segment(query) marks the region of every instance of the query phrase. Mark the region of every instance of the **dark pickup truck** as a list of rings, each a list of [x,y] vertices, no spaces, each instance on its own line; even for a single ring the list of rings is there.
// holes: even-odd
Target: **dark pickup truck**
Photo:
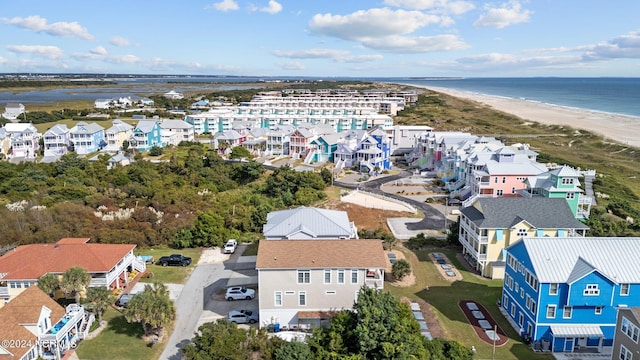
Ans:
[[[158,261],[158,264],[162,266],[187,266],[191,264],[192,260],[190,257],[186,257],[180,254],[171,254],[173,255],[165,256],[161,257]]]

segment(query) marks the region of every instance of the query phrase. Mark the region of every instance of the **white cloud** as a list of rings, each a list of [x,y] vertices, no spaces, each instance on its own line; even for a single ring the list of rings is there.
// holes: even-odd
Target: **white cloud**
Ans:
[[[98,55],[105,55],[107,54],[107,50],[103,47],[102,46],[98,46],[91,50],[90,49],[90,53]]]
[[[311,49],[296,51],[290,51],[276,50],[272,51],[272,54],[279,57],[293,58],[302,59],[318,59],[335,58],[341,56],[345,56],[349,53],[347,51],[330,49],[319,49]]]
[[[29,54],[33,55],[47,58],[52,59],[58,59],[63,57],[63,51],[56,46],[36,45],[9,45],[5,47],[10,51],[17,54]]]
[[[6,18],[2,18],[2,22],[6,24],[10,24],[36,32],[43,32],[53,36],[72,37],[76,37],[88,40],[93,40],[93,36],[89,33],[87,29],[76,22],[59,22],[48,24],[47,19],[41,17],[36,15],[27,17],[26,18],[16,17],[10,19]]]
[[[438,12],[449,13],[457,15],[463,14],[475,8],[475,6],[472,2],[464,1],[434,0],[385,0],[384,3],[388,5],[403,8],[419,10],[430,10]]]
[[[457,35],[437,35],[435,36],[419,36],[415,37],[399,36],[391,36],[375,39],[363,39],[362,42],[366,47],[377,50],[395,53],[421,53],[441,51],[449,51],[465,49],[470,47],[463,40],[459,39]]]
[[[268,5],[268,6],[260,8],[260,12],[265,12],[271,14],[276,14],[280,12],[283,8],[281,4],[274,0],[269,0]]]
[[[479,27],[492,27],[501,29],[508,26],[529,21],[531,13],[529,10],[523,9],[518,0],[513,0],[508,3],[501,4],[501,7],[494,7],[490,5],[485,6],[486,13],[480,16],[480,18],[472,25]]]
[[[428,25],[441,23],[443,20],[440,16],[427,14],[420,11],[392,10],[388,8],[374,8],[376,9],[361,10],[348,15],[315,14],[309,23],[309,27],[312,32],[319,35],[324,35],[352,41],[360,41],[364,38],[374,38],[400,34],[408,34]]]
[[[123,37],[119,36],[114,36],[109,39],[110,44],[111,44],[115,46],[122,47],[132,46],[132,45],[131,41]]]
[[[640,58],[640,32],[631,32],[631,33],[617,37],[609,41],[600,43],[594,45],[581,47],[580,49],[584,51],[583,59],[588,60],[597,60],[619,58]]]
[[[224,12],[240,9],[236,1],[232,0],[223,0],[223,1],[216,3],[215,3],[211,6],[216,10]]]
[[[295,71],[305,70],[305,66],[302,63],[298,62],[287,62],[285,63],[277,63],[276,65],[282,69],[285,70],[297,70]]]
[[[383,58],[383,56],[378,54],[374,54],[370,55],[355,55],[336,58],[334,59],[336,62],[345,63],[360,63],[373,62],[384,59]]]

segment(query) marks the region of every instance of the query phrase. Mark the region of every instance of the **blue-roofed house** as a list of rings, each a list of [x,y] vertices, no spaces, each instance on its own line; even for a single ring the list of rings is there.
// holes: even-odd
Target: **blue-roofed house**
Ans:
[[[129,141],[130,147],[142,151],[147,151],[154,146],[163,147],[166,145],[162,141],[160,124],[154,120],[140,120],[133,131],[133,134]]]
[[[501,310],[510,323],[521,335],[530,337],[536,347],[557,352],[610,352],[603,348],[612,346],[616,324],[617,308],[640,307],[640,238],[587,237],[525,238],[506,248],[507,260],[501,302]]]
[[[484,276],[496,279],[503,279],[505,264],[505,248],[525,237],[562,237],[573,236],[584,237],[589,228],[575,218],[565,199],[540,197],[530,198],[508,198],[502,197],[496,198],[480,197],[470,206],[461,208],[460,220],[459,241],[462,246],[462,254],[474,269]]]
[[[271,212],[267,214],[267,221],[263,228],[263,235],[266,240],[282,240],[286,239],[293,240],[318,239],[358,239],[357,229],[354,223],[349,220],[348,215],[345,211],[332,210],[309,207],[302,206],[294,209],[290,209]]]
[[[44,157],[51,156],[61,156],[67,153],[71,143],[70,138],[70,129],[67,128],[66,124],[56,124],[44,133],[43,137],[44,153]]]
[[[77,154],[88,154],[92,152],[97,151],[106,146],[105,135],[104,128],[96,123],[88,123],[81,121],[69,130],[71,144],[73,144],[74,150]]]

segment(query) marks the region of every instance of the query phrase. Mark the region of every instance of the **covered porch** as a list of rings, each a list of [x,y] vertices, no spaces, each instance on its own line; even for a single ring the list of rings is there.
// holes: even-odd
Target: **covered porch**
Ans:
[[[573,325],[551,325],[550,329],[552,337],[551,344],[551,352],[594,353],[601,353],[603,350],[603,341],[604,335],[600,327],[596,325],[584,325],[577,324]]]

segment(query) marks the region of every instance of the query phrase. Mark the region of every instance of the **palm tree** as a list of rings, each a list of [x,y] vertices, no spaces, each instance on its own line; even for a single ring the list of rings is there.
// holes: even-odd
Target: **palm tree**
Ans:
[[[60,286],[59,276],[56,274],[48,273],[38,278],[37,285],[42,291],[46,293],[52,298],[54,293]]]
[[[145,335],[149,335],[153,334],[161,336],[165,326],[175,319],[176,310],[174,305],[169,296],[168,290],[164,284],[155,282],[153,285],[147,284],[142,292],[134,296],[129,302],[125,314],[125,319],[129,322],[140,322],[143,327]]]
[[[80,304],[80,292],[86,289],[89,285],[91,281],[91,275],[84,269],[80,267],[72,267],[64,273],[60,286],[60,288],[65,294],[74,293],[76,303]]]
[[[105,309],[114,303],[114,297],[112,293],[108,288],[104,287],[92,287],[88,289],[84,302],[91,309],[96,313],[98,317],[98,321],[101,322],[103,313]]]

